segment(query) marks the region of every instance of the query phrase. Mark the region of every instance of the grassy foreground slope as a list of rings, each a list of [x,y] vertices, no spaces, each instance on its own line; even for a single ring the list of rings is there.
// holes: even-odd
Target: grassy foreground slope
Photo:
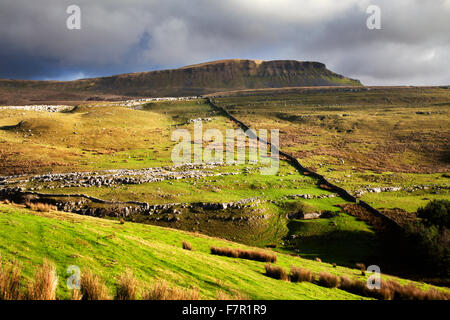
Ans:
[[[219,291],[233,295],[237,293],[252,299],[361,299],[363,298],[341,290],[324,288],[308,282],[292,283],[265,277],[264,272],[264,263],[260,262],[210,255],[210,246],[250,248],[239,244],[198,234],[154,226],[134,223],[120,224],[116,221],[102,219],[61,212],[37,213],[18,206],[0,204],[0,250],[4,262],[16,260],[22,264],[23,272],[27,278],[31,278],[35,267],[47,258],[56,264],[59,277],[58,298],[69,298],[70,293],[65,284],[68,276],[66,272],[68,266],[77,265],[83,270],[89,269],[103,278],[112,293],[116,280],[128,268],[133,271],[142,289],[158,280],[163,279],[173,285],[186,288],[197,287],[200,291],[200,297],[204,299],[215,299]],[[316,272],[327,271],[334,274],[363,279],[358,270],[341,267],[334,268],[329,264],[304,259],[278,253],[277,265],[287,268],[293,265],[303,267]],[[193,251],[182,250],[181,243],[184,239],[193,245]],[[405,284],[411,281],[395,278],[400,283]],[[419,284],[425,290],[429,285]]]
[[[182,287],[196,287],[200,289],[200,298],[214,299],[220,290],[230,294],[238,292],[253,299],[360,299],[360,297],[338,289],[328,289],[309,283],[290,283],[269,278],[264,275],[264,263],[260,262],[210,255],[210,245],[247,248],[244,246],[223,240],[202,235],[142,224],[128,223],[122,225],[115,221],[95,218],[60,212],[39,213],[16,207],[0,205],[0,251],[5,262],[15,259],[22,263],[24,276],[32,278],[34,267],[42,263],[43,257],[55,262],[60,279],[57,293],[59,298],[68,298],[70,293],[65,284],[67,279],[66,268],[71,265],[76,265],[82,269],[89,269],[103,277],[112,293],[118,276],[123,273],[127,268],[131,269],[144,288],[159,279],[163,279],[172,284]],[[356,276],[358,271],[339,267],[335,270],[329,265],[280,254],[277,264],[286,267],[293,265],[304,266],[316,271],[326,270]],[[184,239],[193,245],[193,251],[182,250],[181,244]]]

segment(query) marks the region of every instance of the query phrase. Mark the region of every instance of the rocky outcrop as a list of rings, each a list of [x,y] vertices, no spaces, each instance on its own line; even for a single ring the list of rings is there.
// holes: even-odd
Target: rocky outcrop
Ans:
[[[450,189],[450,186],[434,185],[413,185],[415,186],[405,187],[366,187],[362,189],[355,191],[354,192],[354,193],[356,197],[360,197],[367,193],[372,193],[391,192],[404,191],[409,193],[421,190],[428,190],[433,189],[437,190],[442,189]]]
[[[320,218],[322,215],[322,213],[318,212],[312,212],[308,213],[300,212],[295,212],[297,213],[292,213],[288,214],[287,218],[290,219],[301,219],[305,220],[316,219]]]
[[[55,174],[49,174],[30,176],[13,176],[1,177],[0,181],[0,185],[23,185],[29,183],[37,184],[40,186],[30,188],[31,191],[42,189],[44,185],[47,189],[77,187],[112,187],[125,184],[139,184],[163,181],[168,180],[176,180],[192,178],[197,179],[208,177],[215,177],[233,175],[239,174],[239,172],[214,172],[209,170],[219,166],[230,165],[236,165],[236,162],[230,163],[218,163],[212,162],[204,164],[187,164],[175,166],[159,167],[132,170],[128,169],[109,170],[94,172],[79,172]]]
[[[27,105],[23,106],[6,106],[0,107],[0,111],[2,109],[23,110],[30,111],[51,112],[60,112],[60,111],[72,109],[72,107],[71,106],[63,105]]]
[[[295,194],[293,195],[283,196],[282,199],[318,199],[329,198],[333,198],[337,196],[336,194],[324,194],[320,195],[302,194]]]
[[[240,210],[254,207],[262,201],[257,198],[242,199],[234,202],[214,203],[179,203],[151,204],[144,202],[131,201],[125,202],[108,201],[82,194],[50,194],[27,191],[23,188],[18,187],[14,188],[0,188],[0,199],[6,199],[18,203],[35,202],[48,203],[56,206],[61,211],[98,217],[120,217],[131,218],[136,215],[145,216],[151,216],[152,220],[170,222],[175,222],[180,220],[180,214],[188,212],[198,212],[200,209],[206,212],[211,211],[227,212],[231,210]],[[268,215],[253,215],[251,216],[221,216],[213,217],[220,220],[241,221],[248,221],[256,219],[267,219]]]

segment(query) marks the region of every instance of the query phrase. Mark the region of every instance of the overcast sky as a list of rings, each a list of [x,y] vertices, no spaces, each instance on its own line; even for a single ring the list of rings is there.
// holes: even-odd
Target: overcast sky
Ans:
[[[331,70],[362,81],[365,85],[433,85],[450,84],[450,0],[211,0],[38,0],[0,0],[0,78],[25,79],[53,79],[64,80],[179,67],[200,62],[229,58],[274,60],[285,59],[323,62]],[[77,4],[81,9],[81,30],[69,30],[66,26],[67,6]],[[369,30],[365,24],[369,15],[365,11],[371,3],[381,8],[381,30]]]

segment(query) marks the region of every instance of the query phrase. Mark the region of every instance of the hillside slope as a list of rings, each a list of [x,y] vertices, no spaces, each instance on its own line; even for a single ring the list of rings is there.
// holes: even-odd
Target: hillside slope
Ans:
[[[174,286],[189,288],[195,287],[199,289],[200,299],[215,299],[220,292],[233,296],[237,295],[252,299],[366,299],[339,289],[331,289],[308,282],[294,283],[269,278],[264,273],[264,262],[232,258],[210,254],[210,246],[246,248],[250,247],[220,239],[183,231],[135,223],[120,224],[117,220],[109,220],[61,212],[33,212],[20,206],[0,204],[0,253],[4,262],[15,260],[22,264],[23,274],[30,279],[36,266],[40,265],[44,258],[54,262],[60,279],[57,294],[60,299],[69,298],[70,292],[66,286],[67,268],[71,265],[77,265],[82,270],[91,270],[102,277],[112,293],[119,277],[127,269],[132,271],[143,290],[159,279],[163,279]],[[277,253],[277,260],[275,264],[286,269],[293,265],[302,267],[315,272],[326,271],[337,275],[365,281],[359,270],[340,267],[333,268],[330,264],[308,260],[288,255]],[[180,247],[183,240],[192,244],[193,251],[184,250]],[[403,284],[414,282],[392,277],[387,277]],[[424,284],[419,284],[424,290],[432,287]]]
[[[359,81],[347,78],[328,70],[324,64],[317,62],[303,62],[292,60],[263,61],[259,60],[235,60],[222,60],[188,66],[176,69],[124,74],[107,77],[66,81],[0,80],[0,104],[10,104],[14,101],[31,100],[83,100],[98,96],[106,98],[121,96],[189,96],[230,90],[311,86],[339,86],[343,85],[356,86],[362,85]]]
[[[263,274],[265,262],[261,262],[211,255],[209,246],[249,248],[239,244],[202,235],[165,228],[128,222],[122,225],[116,220],[109,220],[59,212],[40,213],[0,204],[0,253],[4,262],[16,259],[20,262],[25,276],[32,277],[34,269],[45,258],[54,262],[60,277],[58,292],[59,298],[68,298],[70,294],[66,286],[66,268],[71,265],[79,266],[81,270],[89,269],[102,277],[112,293],[118,277],[128,268],[134,273],[142,288],[148,287],[158,279],[162,279],[175,286],[188,288],[193,287],[200,288],[200,299],[215,299],[219,290],[231,295],[238,293],[252,299],[361,299],[362,297],[337,289],[328,289],[309,283],[290,283],[269,278]],[[354,277],[359,271],[339,267],[334,270],[330,265],[279,254],[277,264],[287,268],[291,265],[305,266],[317,271],[328,270],[335,272],[343,272]],[[182,250],[181,244],[184,239],[193,245],[193,251]]]

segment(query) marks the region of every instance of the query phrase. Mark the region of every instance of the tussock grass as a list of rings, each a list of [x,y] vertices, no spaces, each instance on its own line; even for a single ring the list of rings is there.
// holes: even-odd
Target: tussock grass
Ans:
[[[185,289],[176,287],[172,287],[168,285],[166,281],[158,281],[150,288],[145,292],[143,296],[143,300],[199,300],[199,291],[197,288],[191,289]]]
[[[111,299],[106,286],[99,276],[95,275],[90,271],[86,271],[82,273],[81,280],[81,288],[80,288],[82,300],[107,300]]]
[[[301,282],[305,281],[308,282],[312,282],[313,280],[313,273],[309,270],[299,267],[292,266],[291,269],[290,274],[290,278],[291,282]]]
[[[21,268],[17,262],[10,264],[7,268],[3,263],[1,256],[0,257],[0,300],[17,300],[21,298],[20,286],[20,282]]]
[[[279,279],[285,281],[289,281],[289,276],[286,270],[281,267],[272,265],[269,263],[265,265],[265,271],[267,276],[275,279]]]
[[[219,290],[216,295],[216,300],[249,300],[249,297],[244,294],[243,294],[240,292],[234,292],[230,294],[227,293],[221,290]]]
[[[339,288],[348,292],[353,293],[358,295],[367,296],[369,292],[368,290],[369,290],[364,282],[357,280],[351,279],[345,276],[341,276],[340,279]]]
[[[138,286],[137,282],[132,273],[129,269],[124,274],[119,277],[118,283],[117,290],[115,298],[117,300],[137,300]]]
[[[324,287],[330,288],[334,288],[338,287],[339,283],[339,277],[333,274],[326,272],[325,273],[324,271],[319,273],[317,281],[318,284]]]
[[[412,284],[402,285],[394,281],[388,281],[384,283],[385,289],[389,291],[393,300],[450,300],[450,295],[433,288],[426,290],[424,290]]]
[[[183,241],[182,244],[183,249],[188,250],[192,250],[192,246],[189,242],[185,241]]]
[[[26,299],[31,300],[56,300],[56,290],[58,283],[58,278],[55,266],[54,264],[44,259],[43,264],[36,270],[33,282],[29,283],[27,288]]]
[[[81,291],[77,289],[73,289],[71,293],[70,300],[82,300],[82,296]]]
[[[450,295],[438,290],[434,288],[424,290],[412,284],[402,285],[397,282],[392,280],[384,281],[382,280],[380,284],[380,289],[369,289],[365,282],[343,276],[341,276],[340,279],[339,288],[348,292],[363,296],[375,298],[381,300],[450,300]]]
[[[264,262],[269,262],[274,263],[277,261],[277,257],[274,253],[270,253],[260,250],[247,250],[236,248],[225,248],[211,246],[211,254],[237,258],[252,260]]]
[[[25,205],[28,208],[34,211],[44,212],[55,211],[58,209],[54,206],[50,204],[44,203],[38,203],[26,202]]]

